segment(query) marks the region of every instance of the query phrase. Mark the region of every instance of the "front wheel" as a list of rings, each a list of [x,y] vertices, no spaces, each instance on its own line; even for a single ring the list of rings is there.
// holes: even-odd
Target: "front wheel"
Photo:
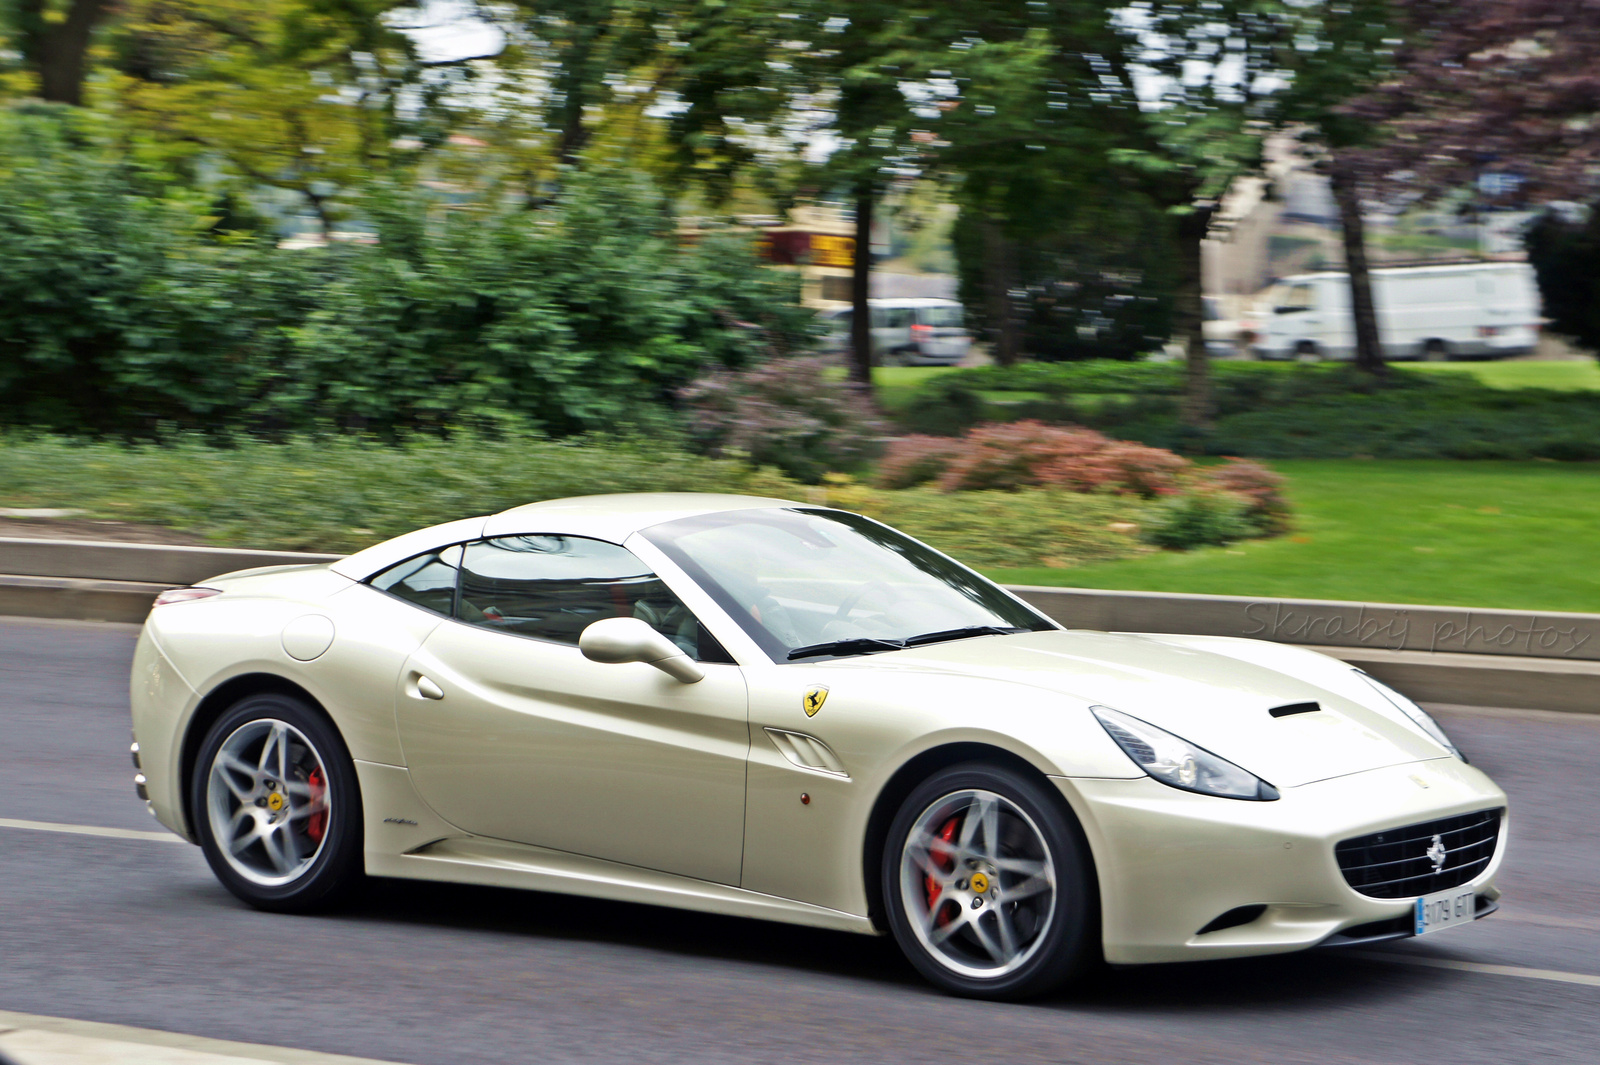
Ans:
[[[197,759],[191,783],[195,828],[206,859],[217,877],[234,895],[258,908],[283,912],[306,912],[330,906],[360,882],[363,874],[361,801],[353,764],[338,734],[322,714],[297,698],[278,694],[262,694],[244,698],[221,717],[210,730]]]
[[[934,984],[957,994],[990,999],[1018,999],[1043,994],[1083,970],[1098,953],[1098,908],[1090,863],[1080,834],[1059,801],[1032,779],[1001,766],[973,763],[940,771],[911,793],[892,823],[883,860],[884,893],[891,931],[911,963]]]

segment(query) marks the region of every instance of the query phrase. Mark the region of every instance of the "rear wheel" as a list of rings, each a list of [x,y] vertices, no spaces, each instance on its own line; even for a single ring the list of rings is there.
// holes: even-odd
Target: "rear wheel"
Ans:
[[[1295,348],[1295,360],[1302,363],[1314,363],[1321,362],[1323,357],[1321,351],[1315,343],[1308,341],[1302,341]]]
[[[337,733],[323,715],[300,700],[278,693],[246,697],[223,715],[211,729],[197,759],[191,783],[195,825],[202,849],[215,875],[235,895],[258,908],[288,912],[304,912],[331,906],[362,879],[362,828],[359,790],[352,763]]]
[[[980,998],[1017,999],[1045,993],[1083,969],[1096,954],[1098,925],[1096,899],[1086,850],[1068,812],[1038,782],[1005,767],[976,763],[944,769],[908,796],[891,826],[883,862],[883,886],[891,930],[910,961],[929,980],[948,991]]]
[[[1437,339],[1433,339],[1424,343],[1422,351],[1422,358],[1426,361],[1439,362],[1448,361],[1450,357],[1450,352],[1444,341]]]

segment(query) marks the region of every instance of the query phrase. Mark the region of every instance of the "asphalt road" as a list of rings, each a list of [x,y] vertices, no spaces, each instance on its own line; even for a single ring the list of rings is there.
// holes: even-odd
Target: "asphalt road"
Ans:
[[[1114,970],[1067,994],[1027,1006],[978,1003],[944,997],[921,983],[886,940],[530,893],[385,881],[351,912],[317,918],[276,917],[246,909],[214,881],[195,847],[0,827],[0,1009],[431,1065],[591,1062],[899,1062],[1028,1063],[1393,1062],[1405,1065],[1600,1061],[1600,985],[1530,977],[1528,970],[1600,976],[1600,717],[1456,711],[1440,714],[1455,739],[1511,793],[1514,821],[1502,912],[1466,928],[1350,954],[1325,951],[1273,959]],[[155,830],[132,790],[125,683],[134,634],[122,627],[0,621],[0,818]],[[1472,965],[1508,966],[1519,976],[1473,969]]]

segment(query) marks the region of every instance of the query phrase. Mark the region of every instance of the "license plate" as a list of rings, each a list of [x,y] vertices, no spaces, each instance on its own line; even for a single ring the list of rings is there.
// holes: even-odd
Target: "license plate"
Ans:
[[[1416,899],[1414,914],[1414,930],[1416,935],[1422,935],[1473,921],[1476,913],[1476,890],[1456,888],[1432,894]]]

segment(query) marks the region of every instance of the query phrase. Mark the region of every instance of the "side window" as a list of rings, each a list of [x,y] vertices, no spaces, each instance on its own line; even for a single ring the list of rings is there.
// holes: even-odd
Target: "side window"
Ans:
[[[447,616],[452,615],[462,546],[456,545],[409,559],[370,578],[371,586],[424,608]]]
[[[465,547],[458,618],[478,626],[576,646],[583,630],[594,621],[614,617],[634,617],[645,621],[683,649],[686,654],[701,661],[732,662],[731,658],[701,626],[696,618],[643,562],[621,546],[587,538],[555,535],[526,535],[478,541]]]

